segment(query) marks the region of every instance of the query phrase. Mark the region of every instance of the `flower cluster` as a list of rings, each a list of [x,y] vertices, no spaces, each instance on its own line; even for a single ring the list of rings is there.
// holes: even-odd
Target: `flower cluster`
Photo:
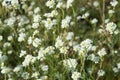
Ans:
[[[120,1],[114,0],[110,1],[102,0],[104,1],[96,0],[0,0],[0,73],[0,80],[80,80],[78,79],[85,80],[98,80],[103,79],[107,80],[112,79],[119,79],[120,74],[120,53],[119,55],[120,50],[120,46],[119,37],[120,39],[119,28],[120,24],[119,17],[119,10],[120,6],[119,6]]]

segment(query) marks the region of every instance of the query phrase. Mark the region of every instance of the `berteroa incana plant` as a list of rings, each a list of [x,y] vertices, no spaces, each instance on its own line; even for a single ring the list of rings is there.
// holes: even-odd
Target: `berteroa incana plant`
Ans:
[[[119,8],[120,10],[120,1],[116,0],[0,0],[0,80],[120,80],[120,53],[119,55],[120,49],[120,16],[119,18],[120,13]]]

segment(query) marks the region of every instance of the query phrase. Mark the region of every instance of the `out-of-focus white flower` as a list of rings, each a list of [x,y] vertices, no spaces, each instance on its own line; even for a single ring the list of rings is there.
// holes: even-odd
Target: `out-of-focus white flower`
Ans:
[[[49,46],[43,51],[46,53],[50,54],[54,54],[55,53],[54,50],[55,48],[53,46]]]
[[[39,78],[37,77],[41,74],[39,72],[35,72],[31,74],[33,75],[30,77],[34,78],[32,77],[37,78]]]
[[[36,29],[37,28],[39,27],[39,23],[36,22],[32,24],[32,28]]]
[[[29,66],[30,63],[33,57],[32,55],[27,55],[25,58],[25,59],[22,63],[23,66],[25,67]]]
[[[9,42],[5,42],[3,46],[4,48],[12,46],[11,45],[11,43]]]
[[[49,0],[46,2],[46,6],[50,8],[53,8],[55,4],[55,1],[53,0]]]
[[[98,74],[99,78],[100,77],[105,75],[105,71],[101,69],[102,70],[99,70],[97,74]]]
[[[20,5],[18,0],[3,0],[2,5],[8,8],[14,7],[15,9],[19,8]]]
[[[36,14],[40,12],[40,7],[36,7],[34,10],[35,15]]]
[[[79,51],[81,47],[79,46],[81,45],[75,45],[74,44],[73,49],[75,52]]]
[[[65,19],[62,20],[61,27],[64,28],[68,28],[71,20],[72,19],[71,16],[66,16]]]
[[[35,38],[32,43],[33,46],[37,48],[40,44],[41,46],[41,41],[42,43],[41,39],[37,38]]]
[[[119,70],[120,68],[120,63],[117,63],[117,66]]]
[[[67,54],[68,51],[68,47],[61,47],[60,49],[60,53],[65,54]]]
[[[72,59],[71,58],[63,60],[63,65],[69,69],[75,69],[77,65],[78,64],[76,59]]]
[[[14,72],[18,72],[22,70],[22,65],[19,65],[13,69]]]
[[[21,42],[25,40],[26,34],[24,33],[20,33],[18,39],[19,42]]]
[[[0,36],[0,41],[2,41],[3,40],[3,36],[1,34]]]
[[[87,51],[91,50],[93,41],[89,39],[85,39],[87,40],[82,41],[80,45],[81,47],[86,49]]]
[[[77,80],[81,77],[81,73],[76,71],[74,72],[73,72],[71,77],[73,80]]]
[[[72,40],[74,36],[74,33],[72,32],[68,32],[66,38],[68,40]]]
[[[10,72],[12,69],[8,67],[3,67],[1,71],[2,74],[6,74]]]
[[[95,24],[99,21],[95,18],[92,20],[91,21],[92,24]]]
[[[48,30],[53,28],[54,24],[55,26],[57,21],[56,20],[56,19],[51,20],[51,18],[47,18],[47,20],[43,20],[44,26],[45,24],[46,29],[48,29]]]
[[[43,70],[41,71],[48,71],[49,68],[48,65],[42,65],[41,69]]]
[[[98,1],[94,1],[93,4],[94,7],[98,7],[99,6],[99,2]]]
[[[74,0],[67,0],[66,8],[69,9],[67,8],[71,7]]]
[[[27,54],[28,53],[24,50],[21,50],[19,58],[20,57],[21,57]]]
[[[116,31],[117,25],[115,23],[111,22],[110,22],[108,23],[107,23],[106,27],[106,31],[107,31],[111,34],[112,34]]]
[[[54,17],[58,15],[58,14],[57,10],[53,10],[51,13],[51,17]]]
[[[105,31],[103,29],[99,29],[98,32],[99,33],[101,34]]]
[[[110,2],[111,6],[115,7],[118,3],[118,1],[114,0]]]
[[[101,57],[105,56],[107,54],[105,48],[101,48],[103,49],[99,50],[97,54]]]
[[[16,20],[16,18],[15,17],[12,17],[8,18],[5,22],[7,25],[11,27],[12,26],[13,26]]]
[[[22,78],[26,79],[27,80],[30,78],[30,73],[26,72],[23,72],[22,74]]]
[[[116,67],[114,67],[113,70],[115,73],[119,72],[119,69]]]
[[[6,53],[11,54],[12,54],[12,52],[14,51],[10,50]]]
[[[10,41],[14,38],[12,36],[8,36],[8,41]]]
[[[84,14],[83,14],[81,18],[85,19],[85,18],[89,17],[90,14],[87,12]]]
[[[55,6],[58,8],[62,8],[63,4],[63,2],[57,2],[59,3]]]
[[[109,10],[108,13],[111,14],[115,13],[115,11],[113,10]]]
[[[89,54],[91,55],[88,55],[87,59],[93,61],[94,61],[95,55],[93,54]]]
[[[38,52],[38,58],[37,56],[38,60],[39,60],[43,61],[45,58],[45,52],[43,48],[41,48]]]
[[[33,41],[31,36],[29,37],[27,42],[29,43],[27,44],[32,44],[32,40]]]
[[[2,53],[0,59],[1,62],[4,62],[9,59],[8,58],[6,55],[2,55]]]
[[[56,40],[55,47],[58,48],[62,47],[64,43],[59,35]]]
[[[39,23],[41,19],[41,16],[37,14],[35,15],[33,15],[33,20],[35,23]]]

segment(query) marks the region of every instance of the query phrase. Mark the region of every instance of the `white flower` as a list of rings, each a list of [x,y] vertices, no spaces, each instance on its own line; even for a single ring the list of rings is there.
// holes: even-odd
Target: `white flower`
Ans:
[[[99,33],[101,34],[105,31],[103,29],[99,29],[98,32]]]
[[[20,33],[18,39],[19,42],[21,42],[25,40],[26,34],[24,33]]]
[[[55,6],[58,8],[62,8],[63,4],[63,2],[57,2],[59,3]]]
[[[118,26],[114,23],[112,22],[108,22],[110,23],[107,23],[106,27],[106,31],[107,31],[111,34],[113,34],[117,27]]]
[[[107,54],[105,48],[101,48],[103,49],[99,50],[97,54],[101,57],[105,56]]]
[[[97,74],[98,74],[99,78],[100,77],[105,75],[105,71],[101,69],[102,70],[99,70]]]
[[[87,12],[84,14],[83,14],[81,18],[85,19],[85,18],[89,17],[90,14]]]
[[[11,6],[11,0],[4,0],[2,3],[3,6],[10,8]]]
[[[0,60],[2,62],[4,62],[9,59],[8,58],[6,55],[1,55]]]
[[[22,70],[22,65],[19,65],[13,69],[14,72],[18,72]]]
[[[99,2],[98,1],[94,1],[93,4],[94,7],[98,7],[99,6]]]
[[[80,45],[81,47],[86,49],[88,51],[92,49],[92,45],[93,41],[89,39],[85,39],[87,40],[82,41]]]
[[[4,0],[2,3],[2,5],[8,8],[14,7],[16,10],[19,6],[19,1],[17,0]]]
[[[2,74],[6,74],[10,72],[11,70],[11,68],[7,67],[3,67],[1,71]]]
[[[11,43],[7,42],[5,42],[3,46],[4,48],[12,46],[11,45]]]
[[[54,54],[55,53],[54,50],[55,48],[53,46],[49,46],[43,51],[46,53],[50,54]]]
[[[95,24],[99,21],[95,18],[92,20],[91,21],[92,24]]]
[[[38,60],[39,60],[43,61],[45,58],[45,52],[43,48],[41,48],[38,52],[38,58],[37,56]]]
[[[78,50],[78,55],[81,56],[86,56],[86,49],[81,47],[79,51]]]
[[[35,63],[37,59],[37,57],[33,57],[31,60],[31,63]]]
[[[72,40],[74,36],[74,33],[72,32],[68,32],[66,38],[68,40]]]
[[[79,80],[80,76],[81,78],[81,73],[76,71],[74,73],[73,71],[71,78],[74,80]]]
[[[63,60],[63,65],[69,69],[75,69],[77,65],[78,64],[76,59],[72,59],[71,58]]]
[[[93,61],[94,61],[95,57],[95,55],[93,54],[89,54],[91,55],[88,55],[87,59]]]
[[[34,9],[34,13],[36,14],[40,12],[40,8],[38,7]]]
[[[11,0],[11,3],[14,8],[18,8],[19,6],[19,1],[17,0]]]
[[[12,26],[13,26],[16,20],[16,18],[15,17],[11,17],[4,22],[8,23],[6,24],[11,27]]]
[[[24,50],[21,50],[20,56],[18,57],[21,57],[27,54],[28,53]]]
[[[28,55],[24,58],[26,59],[22,62],[22,65],[26,67],[27,65],[28,67],[33,57],[32,55]]]
[[[119,72],[119,69],[116,67],[114,67],[113,70],[115,73]]]
[[[68,28],[71,20],[72,18],[70,16],[66,16],[65,19],[62,20],[61,27],[64,28]]]
[[[8,41],[10,41],[14,38],[12,36],[8,36]]]
[[[60,49],[60,53],[65,54],[67,54],[68,51],[68,47],[61,47]]]
[[[110,2],[111,6],[115,7],[118,3],[118,1],[114,0]]]
[[[32,28],[36,29],[37,28],[39,27],[39,23],[36,22],[32,24]]]
[[[31,36],[29,37],[27,42],[29,43],[27,44],[32,44],[32,40],[33,41]]]
[[[58,36],[56,40],[55,47],[57,48],[61,48],[59,47],[63,46],[64,42],[62,40],[60,36]]]
[[[11,54],[12,54],[12,52],[14,51],[10,50],[6,53]]]
[[[35,38],[32,43],[33,46],[37,48],[40,44],[41,46],[41,42],[42,42],[39,38]]]
[[[46,6],[50,8],[53,8],[55,4],[55,1],[53,0],[49,0],[46,2]]]
[[[57,21],[56,20],[56,19],[51,20],[51,18],[46,18],[48,19],[43,21],[43,22],[46,28],[47,30],[48,28],[48,30],[53,28],[54,24],[55,26]]]
[[[48,65],[42,65],[41,69],[43,70],[41,71],[48,71],[49,68]]]
[[[41,74],[39,72],[35,72],[31,74],[33,75],[30,77],[39,78],[37,77]]]
[[[113,10],[109,10],[108,13],[111,14],[115,13],[115,11]]]
[[[2,41],[3,40],[3,36],[1,34],[0,36],[0,41]]]
[[[39,23],[41,19],[41,16],[38,14],[34,15],[33,16],[33,20],[35,23]]]
[[[66,7],[67,9],[72,6],[72,4],[74,0],[67,0],[67,4]]]
[[[80,50],[81,46],[80,48],[80,45],[75,45],[74,47],[73,45],[73,50],[76,52]]]
[[[58,15],[58,14],[57,10],[53,10],[51,13],[51,17],[54,17]]]
[[[117,66],[119,70],[120,68],[120,63],[117,63]]]
[[[30,73],[26,72],[23,72],[21,76],[23,76],[21,77],[27,80],[30,78]]]

